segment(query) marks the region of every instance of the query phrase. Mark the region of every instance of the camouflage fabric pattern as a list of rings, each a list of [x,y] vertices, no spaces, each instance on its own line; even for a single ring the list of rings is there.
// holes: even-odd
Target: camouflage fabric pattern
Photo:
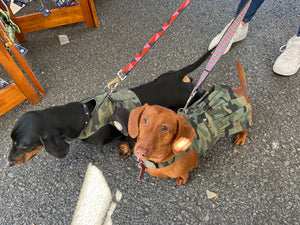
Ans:
[[[111,117],[116,108],[124,108],[130,111],[137,107],[141,106],[140,100],[135,94],[135,93],[129,90],[125,89],[121,89],[116,92],[114,92],[107,98],[109,91],[104,91],[97,95],[91,98],[83,100],[82,103],[86,103],[92,100],[95,100],[96,104],[95,108],[92,113],[89,121],[85,129],[81,133],[78,138],[81,139],[85,139],[91,136],[104,126],[104,125],[109,124],[113,125],[113,121],[112,121]]]
[[[251,104],[247,102],[244,97],[239,97],[232,91],[231,87],[224,85],[215,85],[196,102],[188,108],[188,112],[186,114],[182,114],[190,123],[194,127],[196,134],[190,148],[196,150],[199,156],[203,155],[205,152],[213,147],[219,138],[232,135],[249,128],[252,125],[250,116],[251,110]]]
[[[244,97],[239,97],[232,91],[231,87],[223,85],[215,85],[208,91],[197,101],[187,109],[186,113],[178,112],[180,114],[192,125],[196,132],[194,139],[188,150],[168,161],[167,162],[157,163],[147,160],[143,160],[144,164],[151,169],[161,168],[169,165],[177,160],[181,157],[188,151],[192,149],[196,150],[199,156],[203,155],[206,152],[213,147],[219,138],[232,135],[249,128],[252,124],[250,118],[251,106]]]

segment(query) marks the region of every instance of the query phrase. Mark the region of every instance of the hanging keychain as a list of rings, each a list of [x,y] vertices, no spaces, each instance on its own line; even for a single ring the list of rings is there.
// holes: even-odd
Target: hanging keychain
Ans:
[[[29,50],[16,43],[14,43],[15,46],[19,52],[22,57],[26,56],[25,55],[28,51]]]
[[[49,16],[51,13],[51,12],[44,4],[42,0],[40,0],[41,4],[41,6],[38,10],[38,12],[40,12],[45,18]],[[47,0],[44,1],[47,2]]]
[[[74,1],[70,0],[55,0],[57,6],[60,7],[65,7],[77,5],[78,3]]]
[[[9,85],[9,83],[4,80],[0,78],[0,90]]]
[[[9,8],[11,4],[11,0],[4,0],[5,3]]]

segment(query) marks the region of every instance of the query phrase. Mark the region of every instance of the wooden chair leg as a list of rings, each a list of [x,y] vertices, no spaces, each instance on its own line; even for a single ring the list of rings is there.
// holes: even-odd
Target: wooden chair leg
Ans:
[[[81,8],[84,19],[88,28],[93,27],[99,27],[98,19],[97,16],[93,0],[78,0],[79,3]]]
[[[0,30],[2,30],[2,31],[1,35],[4,40],[6,43],[10,43],[9,48],[12,52],[19,63],[20,65],[28,76],[29,78],[42,95],[45,95],[45,91],[37,80],[31,69],[28,64],[26,60],[22,57],[17,49],[13,43],[13,42],[9,37],[8,33],[5,30],[5,28],[1,22],[0,24]],[[4,35],[3,33],[4,31]]]
[[[91,10],[92,18],[93,16],[94,25],[95,27],[99,27],[99,23],[96,10],[95,8],[94,1],[92,0],[87,0],[89,1],[89,5]]]
[[[0,42],[0,62],[4,68],[8,73],[10,76],[14,81],[18,87],[32,104],[37,104],[40,100],[40,98],[34,89],[30,84],[26,78],[23,73],[13,59],[9,54],[6,49],[2,42],[1,44]]]

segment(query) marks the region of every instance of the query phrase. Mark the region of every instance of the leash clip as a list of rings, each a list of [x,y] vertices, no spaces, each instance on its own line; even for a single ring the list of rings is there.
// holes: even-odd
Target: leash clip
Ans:
[[[120,70],[117,74],[117,76],[107,84],[107,88],[112,92],[118,87],[121,82],[122,81],[126,79],[128,77],[126,76],[122,76],[121,73],[122,70]]]
[[[121,72],[123,70],[121,69],[117,74],[122,82],[123,81],[127,78],[128,77]]]
[[[7,36],[3,36],[9,40],[5,43],[5,46],[8,47],[12,45],[12,43],[8,37]]]
[[[187,108],[190,102],[197,92],[197,89],[194,89],[190,95],[189,98],[186,103],[184,107],[185,108],[180,108],[178,111],[180,110],[181,113],[182,111],[185,115],[187,111]]]

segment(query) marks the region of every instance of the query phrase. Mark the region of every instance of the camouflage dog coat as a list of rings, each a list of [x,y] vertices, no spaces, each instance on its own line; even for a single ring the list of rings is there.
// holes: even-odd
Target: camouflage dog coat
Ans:
[[[251,111],[251,106],[244,97],[239,97],[232,91],[231,87],[223,85],[215,85],[208,91],[197,101],[187,109],[186,113],[181,112],[177,113],[180,114],[192,125],[196,132],[194,139],[188,150],[176,156],[167,162],[157,163],[147,160],[143,160],[144,163],[148,168],[153,169],[164,167],[169,165],[177,160],[181,157],[188,151],[192,149],[196,150],[199,156],[203,155],[205,152],[213,147],[219,138],[232,135],[249,128],[251,125],[251,119],[250,115]]]
[[[107,98],[109,92],[104,91],[97,95],[91,98],[83,100],[82,103],[87,103],[93,100],[96,102],[95,107],[91,114],[91,118],[85,128],[81,133],[78,138],[81,139],[86,139],[93,135],[105,125],[109,124],[114,126],[112,116],[116,108],[122,108],[128,110],[129,112],[135,108],[141,106],[140,100],[132,90],[122,89],[114,92]]]

